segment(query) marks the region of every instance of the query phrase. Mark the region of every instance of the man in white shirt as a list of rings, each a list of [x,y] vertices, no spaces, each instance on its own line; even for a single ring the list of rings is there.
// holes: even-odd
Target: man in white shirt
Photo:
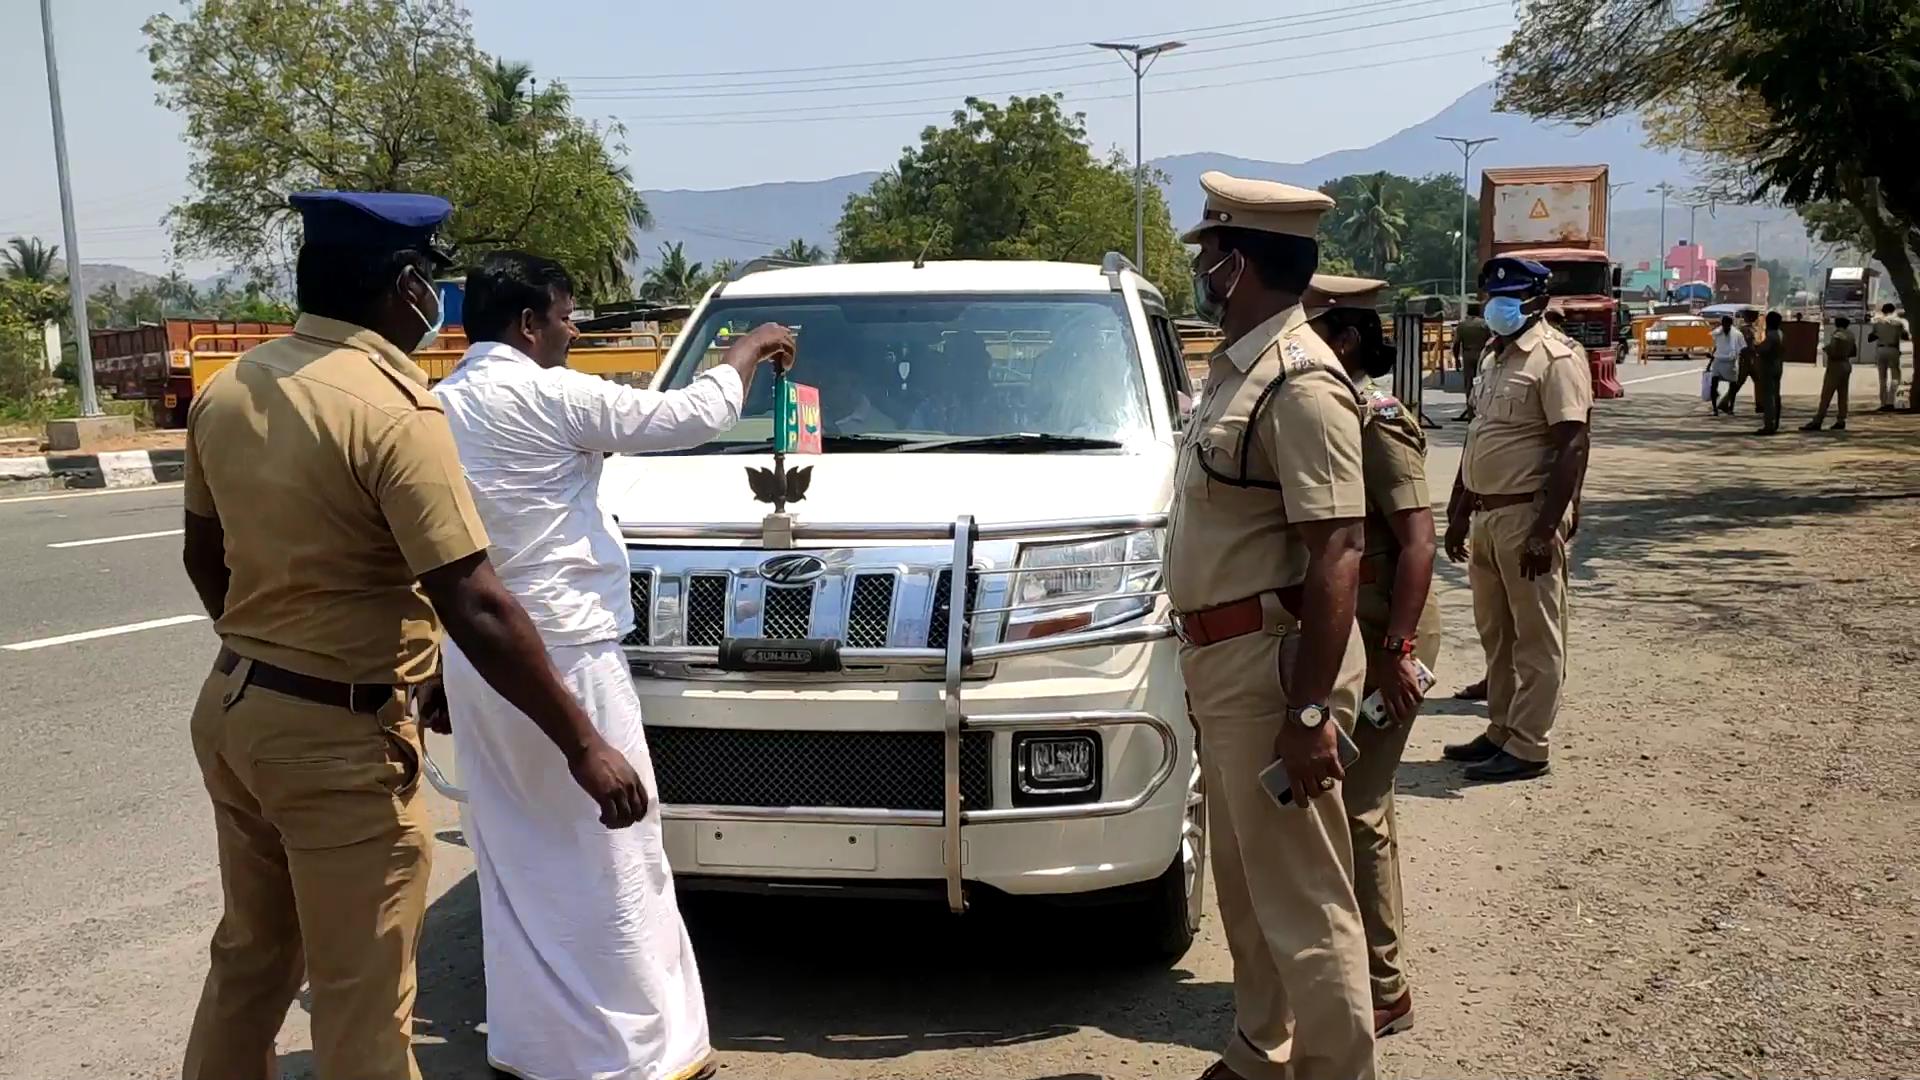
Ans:
[[[1724,406],[1718,393],[1722,382],[1730,386],[1736,381],[1740,353],[1745,344],[1743,337],[1734,327],[1732,316],[1722,316],[1720,324],[1712,333],[1714,351],[1710,366],[1711,379],[1709,399],[1715,414],[1732,413],[1731,396]]]
[[[767,324],[736,340],[720,363],[680,390],[660,392],[626,387],[564,366],[572,340],[573,283],[559,263],[522,253],[489,254],[468,276],[463,319],[472,344],[453,373],[437,387],[502,580],[528,611],[559,674],[609,742],[625,754],[641,777],[650,805],[636,826],[617,831],[599,827],[597,809],[570,780],[570,768],[528,719],[486,685],[467,658],[447,646],[444,677],[462,781],[470,794],[462,819],[479,877],[487,984],[489,1059],[497,1070],[526,1079],[682,1080],[709,1072],[710,1043],[698,970],[676,904],[638,702],[619,641],[634,626],[625,549],[614,521],[597,503],[604,454],[696,446],[733,426],[758,363],[791,363],[794,339],[784,327]]]

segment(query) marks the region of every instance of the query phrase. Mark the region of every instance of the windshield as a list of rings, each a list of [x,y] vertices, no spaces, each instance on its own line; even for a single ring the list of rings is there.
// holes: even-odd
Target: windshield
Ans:
[[[1035,436],[1128,443],[1152,434],[1141,365],[1120,294],[887,296],[720,299],[683,336],[678,360],[660,389],[680,388],[719,360],[731,338],[767,321],[792,327],[797,345],[792,379],[819,389],[823,431],[831,449],[964,448],[972,438]],[[770,445],[773,428],[773,380],[765,370],[752,383],[739,425],[695,453]]]
[[[1553,296],[1610,296],[1613,292],[1609,265],[1603,262],[1555,262],[1548,264],[1552,272],[1548,288],[1549,294]]]

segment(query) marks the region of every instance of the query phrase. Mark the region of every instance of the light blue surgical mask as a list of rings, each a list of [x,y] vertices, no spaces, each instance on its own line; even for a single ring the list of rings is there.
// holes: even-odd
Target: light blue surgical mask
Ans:
[[[1227,302],[1237,287],[1244,265],[1235,271],[1231,282],[1224,291],[1215,289],[1211,276],[1238,253],[1230,253],[1224,256],[1209,269],[1204,271],[1196,271],[1193,275],[1193,289],[1196,314],[1205,321],[1219,325],[1223,318]]]
[[[1484,309],[1484,318],[1493,333],[1503,338],[1515,335],[1523,329],[1527,320],[1522,301],[1516,297],[1506,296],[1495,296],[1488,301]]]
[[[435,297],[436,315],[430,320],[419,307],[408,300],[409,305],[426,327],[423,335],[413,351],[423,351],[434,343],[443,331],[445,322],[444,304],[440,299],[438,291],[430,280],[426,279],[416,268],[408,267],[405,272],[411,274],[425,285],[429,293]]]

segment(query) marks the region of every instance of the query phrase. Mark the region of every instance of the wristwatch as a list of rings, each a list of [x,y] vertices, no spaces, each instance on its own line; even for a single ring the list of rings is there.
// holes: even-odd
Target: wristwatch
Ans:
[[[1381,642],[1381,649],[1390,654],[1402,657],[1411,656],[1416,652],[1418,640],[1416,636],[1401,637],[1387,636]]]
[[[1328,714],[1325,705],[1309,704],[1289,711],[1289,717],[1307,729],[1317,729],[1325,720]]]

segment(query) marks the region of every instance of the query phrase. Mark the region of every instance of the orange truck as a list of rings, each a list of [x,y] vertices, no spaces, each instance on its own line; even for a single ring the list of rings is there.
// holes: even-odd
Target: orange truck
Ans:
[[[1616,371],[1618,323],[1617,276],[1606,248],[1609,194],[1607,165],[1484,169],[1480,205],[1480,256],[1482,263],[1496,255],[1522,256],[1547,265],[1554,272],[1549,287],[1552,308],[1565,316],[1565,332],[1584,346],[1588,356],[1595,398],[1616,398],[1624,395]]]

